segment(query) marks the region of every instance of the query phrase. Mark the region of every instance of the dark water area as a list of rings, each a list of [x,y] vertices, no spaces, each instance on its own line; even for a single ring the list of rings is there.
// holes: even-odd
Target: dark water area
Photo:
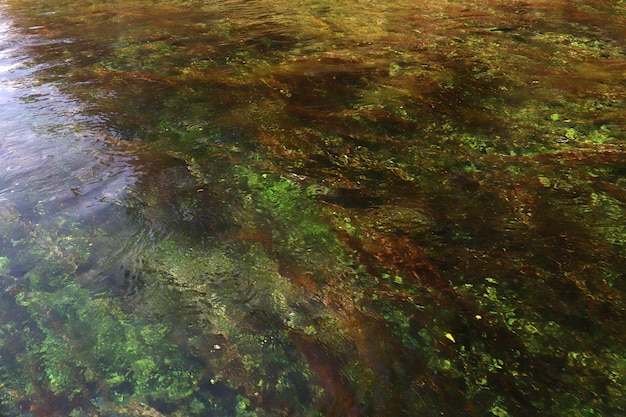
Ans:
[[[626,413],[626,156],[626,4],[622,1],[323,1],[60,1],[8,0],[0,5],[0,411],[1,417],[226,416],[618,416]]]

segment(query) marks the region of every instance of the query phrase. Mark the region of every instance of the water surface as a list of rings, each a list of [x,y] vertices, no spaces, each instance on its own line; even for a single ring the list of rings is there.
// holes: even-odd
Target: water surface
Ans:
[[[438,416],[623,415],[626,377],[624,318],[626,162],[623,152],[626,124],[626,5],[620,1],[483,2],[288,1],[156,1],[95,2],[11,0],[1,9],[0,222],[0,364],[2,411],[7,416]]]

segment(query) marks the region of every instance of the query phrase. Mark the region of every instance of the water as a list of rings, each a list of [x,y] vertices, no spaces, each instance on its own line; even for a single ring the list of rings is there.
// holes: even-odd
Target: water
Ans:
[[[0,413],[9,416],[436,416],[622,415],[626,377],[624,317],[626,167],[623,150],[626,127],[626,5],[619,1],[495,2],[274,1],[5,2],[0,12],[0,170]]]

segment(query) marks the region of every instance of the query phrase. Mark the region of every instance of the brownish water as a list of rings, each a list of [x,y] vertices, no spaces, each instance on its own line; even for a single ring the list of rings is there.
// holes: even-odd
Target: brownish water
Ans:
[[[10,0],[0,8],[0,284],[0,412],[8,416],[611,416],[624,414],[626,274],[625,179],[626,4],[621,1],[425,1],[157,1],[98,2]]]

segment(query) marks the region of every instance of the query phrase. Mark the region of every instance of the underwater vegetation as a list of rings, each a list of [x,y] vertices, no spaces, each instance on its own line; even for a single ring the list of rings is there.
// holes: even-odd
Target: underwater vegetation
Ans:
[[[626,128],[626,5],[622,2],[579,1],[531,2],[400,2],[166,1],[154,3],[138,2],[7,2],[15,27],[38,39],[27,50],[39,84],[51,83],[82,104],[85,115],[102,117],[103,142],[131,157],[137,181],[119,198],[86,222],[43,203],[28,209],[3,200],[0,211],[0,412],[7,416],[530,416],[610,416],[623,414],[626,403],[626,335],[621,328],[626,314],[626,160],[623,153]]]

